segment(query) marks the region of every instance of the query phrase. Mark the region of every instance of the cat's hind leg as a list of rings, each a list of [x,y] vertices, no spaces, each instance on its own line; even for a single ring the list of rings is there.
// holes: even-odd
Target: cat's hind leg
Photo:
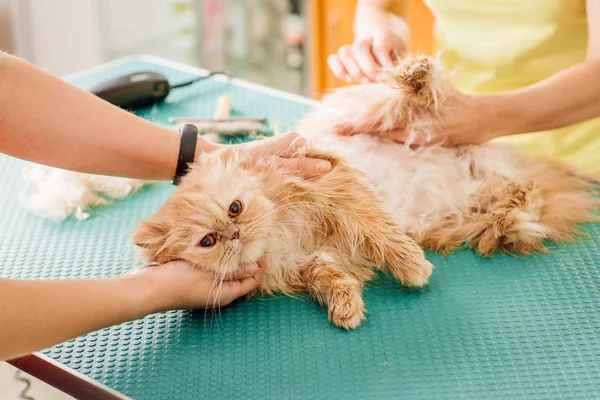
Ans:
[[[481,255],[488,256],[497,251],[510,253],[527,254],[545,250],[544,239],[549,235],[548,227],[542,222],[546,200],[540,185],[532,180],[518,182],[497,174],[491,174],[483,184],[478,188],[464,214],[453,213],[445,216],[442,220],[432,226],[424,233],[422,243],[427,248],[448,253],[464,244],[468,244]]]
[[[304,270],[304,276],[305,284],[310,294],[319,304],[328,308],[328,312],[329,320],[335,325],[341,328],[348,329],[354,329],[365,319],[364,312],[366,312],[362,296],[363,283],[349,273],[340,265],[328,256],[323,256],[318,258]]]
[[[561,241],[571,241],[581,233],[578,225],[584,222],[598,220],[597,212],[600,203],[595,196],[595,187],[590,183],[571,175],[565,167],[557,163],[546,163],[527,170],[522,181],[516,182],[508,180],[502,185],[498,185],[502,192],[498,196],[498,188],[488,194],[490,204],[487,211],[490,226],[472,242],[472,247],[485,256],[496,249],[510,253],[527,254],[546,250],[544,240]]]
[[[508,180],[505,184],[500,187],[500,193],[490,193],[488,198],[479,199],[480,205],[487,207],[485,218],[488,226],[483,232],[472,241],[471,247],[482,255],[486,256],[498,250],[510,253],[527,254],[545,249],[543,241],[546,236],[546,231],[540,220],[544,200],[539,185],[530,180],[521,183]],[[471,217],[477,219],[477,214]]]

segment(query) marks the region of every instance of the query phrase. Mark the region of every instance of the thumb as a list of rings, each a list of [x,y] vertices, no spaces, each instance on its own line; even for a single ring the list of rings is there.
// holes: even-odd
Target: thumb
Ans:
[[[236,281],[229,281],[223,283],[223,292],[221,302],[222,306],[230,303],[234,300],[242,296],[246,295],[250,293],[258,287],[260,280],[262,275],[263,269],[259,269],[257,273],[251,277]]]
[[[289,157],[293,156],[296,151],[302,147],[306,146],[306,140],[297,133],[293,132],[289,132],[282,135],[277,136],[271,139],[268,148],[272,154],[277,155],[284,157]]]
[[[373,43],[373,47],[372,50],[373,54],[380,65],[386,68],[393,68],[394,64],[392,56],[392,46],[386,41],[381,38],[376,38]]]
[[[306,158],[302,158],[292,158],[288,159],[284,158],[279,158],[277,161],[278,166],[283,169],[296,175],[303,177],[304,179],[308,179],[323,175],[331,170],[332,166],[330,162],[322,159]]]

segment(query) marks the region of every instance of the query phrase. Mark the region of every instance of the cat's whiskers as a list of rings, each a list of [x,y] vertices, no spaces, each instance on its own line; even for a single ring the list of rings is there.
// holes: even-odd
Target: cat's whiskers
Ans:
[[[279,204],[284,202],[294,197],[298,197],[298,194],[295,192],[291,190],[289,190],[289,195],[288,195],[285,197],[278,197],[276,196],[275,198],[271,199],[274,203]],[[285,193],[285,191],[284,191],[280,193]]]
[[[223,283],[227,272],[223,272],[221,276],[221,277],[217,291],[217,295],[215,297],[215,301],[213,304],[213,308],[217,309],[216,313],[217,313],[216,319],[217,317],[217,327],[219,330],[219,321],[222,317],[221,310],[221,305],[220,303],[216,304],[219,300],[222,291]]]
[[[211,296],[213,292],[213,290],[215,290],[217,286],[218,279],[217,275],[215,275],[210,289],[207,298],[207,305],[210,304],[211,300]],[[207,314],[210,307],[206,307],[205,309],[204,318],[204,328],[206,328]],[[211,322],[210,329],[212,329],[212,319],[214,315],[214,309],[211,309]]]
[[[213,320],[216,318],[217,322],[217,327],[220,332],[219,323],[219,318],[221,317],[220,310],[220,305],[218,302],[221,292],[224,277],[226,273],[224,272],[220,277],[216,273],[213,282],[214,293],[215,293],[213,298],[208,297],[208,305],[212,300],[212,304],[210,308],[212,312],[211,315],[211,321],[210,328],[212,329]]]
[[[297,203],[290,203],[292,204],[287,204],[276,207],[271,210],[270,210],[261,216],[255,219],[251,222],[248,224],[255,224],[274,214],[279,212],[288,208],[294,207]]]
[[[261,236],[261,240],[262,239],[268,242],[273,243],[274,241],[285,247],[289,246],[291,244],[283,239],[286,235],[282,232],[278,230],[277,229],[277,233],[279,233],[279,235],[273,235],[269,233],[265,236]]]
[[[317,227],[317,224],[312,224],[306,225],[308,224],[298,221],[293,221],[290,220],[286,221],[279,221],[279,225],[298,227],[303,227],[307,229],[308,230],[322,234],[323,236],[327,236],[327,233]]]
[[[314,206],[314,204],[309,202],[298,202],[296,203],[292,203],[279,206],[262,215],[261,217],[255,219],[246,225],[247,229],[251,229],[257,224],[266,218],[274,214],[287,209],[294,207],[298,207],[300,205]]]
[[[277,240],[280,244],[285,245],[290,245],[282,240],[290,237],[284,231],[279,228],[275,226],[270,226],[263,230],[267,231],[262,239],[271,240]],[[312,226],[302,222],[289,220],[283,221],[278,221],[277,226],[284,226],[282,227],[290,226],[308,228],[312,229]],[[251,228],[247,230],[247,235],[250,236],[256,235],[256,233],[251,226]],[[315,228],[312,230],[316,230],[324,235],[325,233]],[[279,235],[273,235],[272,232],[275,232]]]
[[[221,260],[220,258],[221,265],[226,265],[228,268],[230,265],[230,259],[234,251],[231,247],[229,248],[227,248],[221,257]]]
[[[300,221],[288,219],[277,221],[277,226],[288,227],[299,227],[309,231],[309,234],[316,232],[326,237],[327,233],[317,227],[318,224],[312,223],[307,224],[306,221]],[[269,231],[264,239],[271,241],[275,240],[280,244],[284,246],[289,245],[285,239],[290,237],[280,229],[274,226],[270,226],[268,229]],[[250,223],[245,225],[246,234],[249,236],[255,235],[254,228],[260,221],[267,216],[265,215],[260,218],[255,220]],[[297,202],[292,204],[283,205],[274,209],[271,213],[283,210],[299,204]],[[302,202],[308,206],[313,206],[313,204],[308,202]],[[273,231],[279,234],[277,235],[272,235]]]

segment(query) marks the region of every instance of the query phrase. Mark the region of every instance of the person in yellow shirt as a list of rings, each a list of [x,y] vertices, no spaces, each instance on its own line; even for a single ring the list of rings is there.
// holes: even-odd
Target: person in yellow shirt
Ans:
[[[476,0],[423,0],[435,17],[434,35],[436,48],[446,69],[452,71],[457,94],[438,122],[439,135],[450,145],[477,144],[489,141],[507,143],[531,154],[560,160],[575,167],[583,175],[600,180],[600,57],[600,0]],[[400,16],[406,9],[406,1],[376,0],[360,0],[355,13],[355,38],[353,44],[342,47],[328,58],[328,66],[338,78],[363,83],[374,81],[379,68],[392,66],[394,55],[406,52],[409,32]],[[399,129],[391,132],[374,132],[402,141],[404,133],[399,120]],[[346,134],[360,128],[345,125],[338,133]]]

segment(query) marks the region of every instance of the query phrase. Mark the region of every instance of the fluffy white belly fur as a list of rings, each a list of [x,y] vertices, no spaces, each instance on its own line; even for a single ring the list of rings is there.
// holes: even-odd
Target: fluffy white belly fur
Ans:
[[[513,165],[516,161],[511,150],[503,147],[487,146],[469,146],[458,148],[432,146],[413,149],[406,145],[366,134],[350,136],[338,136],[333,133],[334,126],[341,122],[357,123],[371,119],[381,121],[383,128],[390,127],[406,113],[406,95],[401,91],[382,84],[374,84],[339,89],[325,97],[321,105],[302,120],[296,129],[299,134],[307,139],[311,145],[317,148],[334,152],[345,159],[350,165],[364,173],[368,181],[384,199],[388,210],[395,218],[400,227],[417,239],[430,226],[448,213],[464,210],[470,198],[492,171],[515,180],[519,174]],[[423,123],[415,134],[427,134],[427,125]]]
[[[341,156],[352,166],[365,174],[368,181],[383,198],[388,211],[394,216],[399,226],[406,232],[416,236],[443,215],[466,204],[469,196],[473,194],[481,182],[470,177],[469,161],[457,162],[456,149],[433,148],[415,151],[393,142],[372,137],[364,134],[343,138],[326,137],[312,138],[313,142],[320,148],[334,151]],[[300,135],[311,136],[309,132],[300,132]]]

